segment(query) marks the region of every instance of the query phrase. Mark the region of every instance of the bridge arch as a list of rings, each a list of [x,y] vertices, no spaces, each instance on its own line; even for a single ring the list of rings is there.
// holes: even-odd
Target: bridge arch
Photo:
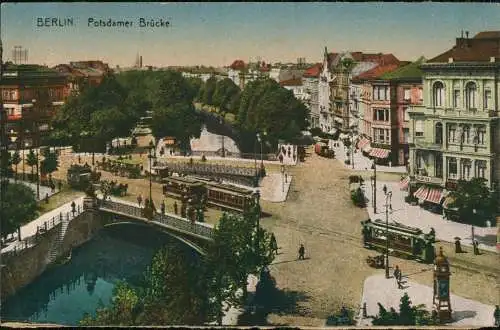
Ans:
[[[159,226],[155,226],[148,223],[143,223],[135,221],[126,220],[122,220],[116,217],[113,222],[104,225],[103,228],[109,228],[126,225],[131,225],[151,229],[166,235],[178,241],[179,242],[188,246],[202,256],[206,256],[206,249],[200,245],[186,238],[176,234],[171,231],[166,229]]]

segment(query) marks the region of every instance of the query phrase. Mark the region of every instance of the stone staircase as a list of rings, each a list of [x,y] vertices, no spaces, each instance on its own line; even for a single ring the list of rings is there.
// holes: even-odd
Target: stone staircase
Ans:
[[[66,217],[62,217],[61,222],[61,226],[59,234],[56,239],[51,248],[49,252],[48,260],[48,264],[53,263],[57,258],[61,248],[65,235],[66,232],[70,221],[69,214],[67,214]]]

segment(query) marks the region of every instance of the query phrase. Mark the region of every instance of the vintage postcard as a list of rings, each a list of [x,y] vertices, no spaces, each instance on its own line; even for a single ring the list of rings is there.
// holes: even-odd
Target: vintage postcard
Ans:
[[[0,132],[1,304],[1,326],[54,326],[335,327],[500,327],[499,289],[500,153],[500,5],[489,3],[267,3],[74,3],[2,3],[1,8]]]

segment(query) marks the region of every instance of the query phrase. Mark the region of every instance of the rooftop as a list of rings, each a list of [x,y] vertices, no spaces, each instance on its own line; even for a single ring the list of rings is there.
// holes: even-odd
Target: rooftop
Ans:
[[[417,61],[404,65],[393,71],[384,74],[379,78],[389,80],[403,80],[422,79],[423,73],[419,66],[427,61],[424,57],[420,57]]]
[[[296,78],[297,79],[292,79],[281,81],[280,84],[282,86],[302,86],[302,81],[299,77],[298,79]]]
[[[390,64],[386,65],[379,65],[369,70],[364,72],[353,78],[353,80],[372,80],[381,79],[381,77],[385,74],[389,73],[397,69],[400,66],[397,64]]]
[[[448,63],[450,58],[452,58],[454,62],[490,62],[491,58],[500,59],[500,31],[484,31],[477,34],[472,38],[465,37],[456,38],[456,44],[449,50],[427,61],[427,63]]]
[[[319,77],[322,68],[322,64],[321,63],[317,63],[311,67],[307,68],[303,75],[304,77],[308,77],[312,78],[315,77]]]

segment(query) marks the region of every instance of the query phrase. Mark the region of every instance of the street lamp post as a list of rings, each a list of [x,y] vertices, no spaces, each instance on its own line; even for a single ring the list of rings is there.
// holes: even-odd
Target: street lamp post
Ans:
[[[16,143],[17,137],[18,136],[11,136],[10,138],[11,142],[15,144],[15,152],[18,153],[18,148]],[[15,181],[16,183],[17,181],[18,174],[17,171],[17,164],[14,166],[16,166]]]
[[[149,156],[148,154],[149,162],[149,198],[151,207],[153,206],[152,195],[152,162],[155,157],[155,147],[153,142],[151,141],[150,140],[149,149]]]
[[[222,135],[221,133],[221,140],[222,154],[223,159],[225,156],[224,138],[224,137],[223,133]],[[220,120],[221,127],[224,124],[223,117],[221,116],[219,120]]]
[[[354,145],[354,138],[351,132],[351,151],[352,163],[351,161],[352,165],[352,169],[354,169],[354,148],[355,150]]]
[[[391,191],[386,194],[386,202],[385,206],[386,210],[386,255],[385,270],[385,274],[386,278],[389,278],[389,237],[388,216],[388,212],[390,205],[392,201],[392,193]]]
[[[259,241],[260,218],[261,214],[260,203],[260,192],[257,190],[255,193],[255,198],[254,215],[256,218],[256,249],[255,251],[256,255],[256,259],[258,256],[258,254],[260,250],[259,247],[260,242]]]
[[[284,194],[285,189],[284,191],[284,185],[285,181],[284,183],[285,168],[283,164],[281,166],[282,182],[282,191]]]
[[[40,148],[38,145],[38,151],[37,149],[35,156],[36,154],[36,167],[37,185],[37,198],[39,201],[40,197],[40,189],[39,191],[40,186],[40,182],[39,167],[39,152]]]

